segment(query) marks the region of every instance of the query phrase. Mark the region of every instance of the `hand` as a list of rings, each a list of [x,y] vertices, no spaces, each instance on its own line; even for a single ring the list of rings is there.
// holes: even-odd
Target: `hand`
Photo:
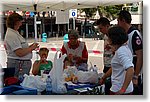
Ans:
[[[132,79],[133,85],[138,86],[138,79]]]
[[[126,90],[123,88],[122,88],[117,92],[116,91],[115,95],[120,95],[124,94]]]
[[[132,80],[133,84],[133,85],[138,86],[138,76],[134,75]]]
[[[123,95],[125,93],[120,90],[114,94],[117,95]]]
[[[73,56],[73,60],[75,60],[77,64],[83,63],[82,62],[82,58],[77,56]]]
[[[34,43],[29,47],[33,50],[36,50],[34,49],[39,48],[39,44],[38,43]]]
[[[99,84],[101,85],[104,84],[105,80],[106,79],[102,78],[99,80]]]
[[[44,53],[44,55],[42,55],[40,61],[45,63],[47,59],[47,57]]]
[[[68,60],[71,61],[73,60],[73,55],[71,54],[68,55]]]

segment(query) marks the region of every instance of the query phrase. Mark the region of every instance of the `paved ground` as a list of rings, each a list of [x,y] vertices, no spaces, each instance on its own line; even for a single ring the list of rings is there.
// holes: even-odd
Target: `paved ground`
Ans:
[[[88,64],[90,68],[90,61],[93,65],[96,64],[99,69],[99,72],[102,72],[103,68],[103,47],[104,43],[103,40],[94,40],[90,38],[82,38],[84,39],[79,39],[85,42],[86,43],[89,54]],[[39,41],[42,39],[38,39],[38,43],[40,44],[40,47],[45,47],[49,48],[50,52],[49,53],[48,59],[50,59],[53,63],[54,56],[56,52],[56,50],[60,49],[63,44],[63,38],[61,37],[57,38],[53,37],[54,38],[49,38],[48,37],[47,42],[43,42]],[[6,67],[6,61],[7,63],[6,57],[6,53],[3,47],[3,43],[1,40],[0,45],[1,43],[0,50],[0,64],[4,67]],[[33,55],[32,62],[33,62],[37,59],[39,59],[39,57],[36,53],[36,51],[33,51]],[[27,39],[27,42],[30,44],[36,41],[33,40],[35,39]]]

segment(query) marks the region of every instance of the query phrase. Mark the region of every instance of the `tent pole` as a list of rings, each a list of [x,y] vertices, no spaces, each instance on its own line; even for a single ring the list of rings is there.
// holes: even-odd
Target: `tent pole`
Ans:
[[[28,24],[26,22],[26,39],[28,39]]]
[[[73,28],[75,31],[75,17],[73,17]]]
[[[35,42],[37,42],[37,27],[36,20],[37,8],[37,4],[34,4],[33,6],[34,8],[34,12],[35,10],[34,15],[34,24],[35,36]]]
[[[37,42],[37,30],[36,17],[36,13],[34,16],[34,24],[35,36],[35,42]]]

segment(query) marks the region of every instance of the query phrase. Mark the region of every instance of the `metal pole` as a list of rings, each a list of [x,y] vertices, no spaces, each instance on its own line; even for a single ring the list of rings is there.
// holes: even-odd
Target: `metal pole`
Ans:
[[[50,17],[51,19],[51,35],[53,35],[52,23],[52,17]]]
[[[73,28],[75,31],[75,18],[73,16]]]
[[[68,24],[68,32],[69,30],[69,22]]]
[[[35,37],[35,42],[37,42],[37,30],[36,17],[36,13],[34,16],[34,25]]]
[[[50,18],[51,22],[51,35],[53,35],[53,27],[52,29],[53,24],[52,26],[53,14],[51,10],[50,16],[51,14]]]
[[[28,37],[28,23],[26,21],[26,40]]]
[[[56,35],[56,40],[58,40],[59,33],[60,29],[59,28],[59,23],[58,26],[58,33]]]
[[[2,18],[0,16],[0,32],[1,30],[0,37],[0,41],[4,39],[4,27],[2,22]]]
[[[37,4],[34,4],[33,6],[34,8],[34,12],[35,10],[34,15],[34,24],[35,36],[35,42],[37,42],[37,29],[36,20],[37,8]]]

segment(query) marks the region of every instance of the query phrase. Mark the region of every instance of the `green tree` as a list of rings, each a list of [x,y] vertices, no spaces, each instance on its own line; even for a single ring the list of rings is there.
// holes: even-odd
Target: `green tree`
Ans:
[[[88,18],[92,17],[94,13],[95,13],[97,9],[95,8],[85,8],[80,10],[82,11],[80,12],[85,12],[86,14],[87,19]]]
[[[80,10],[81,12],[85,12],[86,13],[86,17],[88,18],[92,18],[90,17],[94,16],[95,12],[98,10],[101,17],[105,16],[106,17],[110,19],[111,20],[116,18],[118,13],[119,13],[120,10],[122,10],[122,6],[124,5],[114,5],[112,6],[99,6],[95,8],[85,8]]]
[[[104,11],[106,11],[107,12],[106,17],[110,18],[111,15],[113,20],[115,17],[116,19],[118,12],[119,14],[120,10],[122,10],[122,6],[124,5],[117,5],[113,6],[108,6],[104,7]]]

